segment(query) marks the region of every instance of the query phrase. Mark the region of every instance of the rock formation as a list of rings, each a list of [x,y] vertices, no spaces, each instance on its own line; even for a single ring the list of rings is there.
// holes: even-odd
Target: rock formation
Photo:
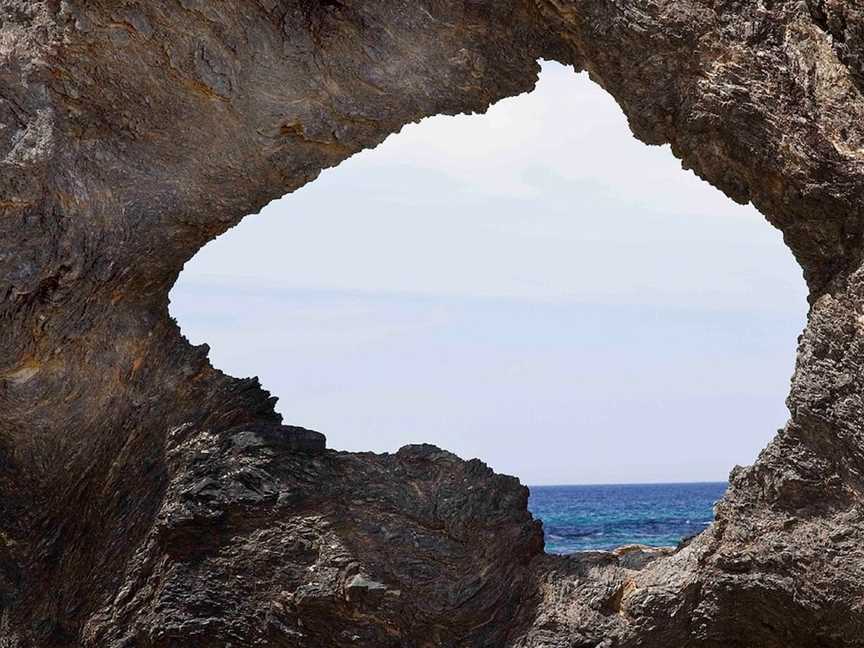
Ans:
[[[864,646],[864,194],[864,9],[851,0],[257,0],[0,0],[0,605],[5,610],[0,641],[23,648],[317,647],[584,647],[815,648]],[[209,365],[206,347],[189,346],[168,314],[168,290],[197,249],[270,201],[315,179],[318,173],[427,115],[483,111],[494,101],[532,89],[540,57],[586,69],[623,107],[635,136],[649,144],[669,143],[684,165],[740,203],[750,201],[778,228],[805,272],[811,306],[788,402],[791,420],[750,468],[736,468],[713,526],[672,555],[634,559],[593,552],[568,559],[543,555],[542,530],[526,511],[526,491],[516,481],[426,445],[385,456],[328,452],[315,432],[284,426],[258,381],[230,378]]]

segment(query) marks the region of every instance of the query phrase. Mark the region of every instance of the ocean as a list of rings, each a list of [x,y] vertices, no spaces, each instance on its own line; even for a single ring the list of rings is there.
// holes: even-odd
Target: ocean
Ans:
[[[567,553],[595,549],[612,549],[621,545],[637,543],[652,546],[674,546],[685,537],[701,532],[713,519],[713,505],[725,492],[727,483],[713,483],[535,486],[530,487],[529,508],[534,516],[543,521],[546,541],[546,551],[550,553]]]

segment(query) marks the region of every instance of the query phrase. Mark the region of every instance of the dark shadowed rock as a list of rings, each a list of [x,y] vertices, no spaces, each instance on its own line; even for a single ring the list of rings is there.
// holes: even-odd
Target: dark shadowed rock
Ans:
[[[864,646],[864,371],[864,97],[864,21],[853,0],[750,1],[716,0],[174,0],[0,1],[0,599],[9,636],[23,647],[161,648],[191,646],[350,646],[815,648]],[[465,462],[432,446],[411,446],[389,456],[325,451],[322,435],[283,424],[257,380],[228,377],[209,365],[206,346],[190,346],[168,314],[168,290],[198,248],[261,207],[425,115],[483,111],[494,101],[533,89],[541,56],[586,71],[619,102],[636,137],[649,144],[669,143],[684,165],[740,203],[751,201],[782,234],[804,271],[811,307],[788,400],[791,420],[750,467],[736,469],[711,527],[669,556],[598,552],[563,558],[543,555],[541,529],[527,512],[527,490],[476,460]]]

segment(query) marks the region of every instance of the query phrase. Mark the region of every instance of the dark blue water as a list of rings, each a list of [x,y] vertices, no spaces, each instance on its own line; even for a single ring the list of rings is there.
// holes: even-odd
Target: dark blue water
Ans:
[[[685,537],[701,532],[713,519],[713,505],[725,492],[727,483],[709,483],[628,485],[530,486],[529,507],[534,516],[543,521],[546,541],[546,551],[552,553],[565,553],[593,549],[612,549],[621,545],[637,543],[652,546],[674,546]]]

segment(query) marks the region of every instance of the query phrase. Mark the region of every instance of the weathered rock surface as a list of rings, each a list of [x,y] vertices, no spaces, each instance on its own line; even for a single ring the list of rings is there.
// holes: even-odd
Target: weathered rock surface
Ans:
[[[851,0],[190,0],[0,0],[0,602],[22,647],[373,646],[812,648],[864,646],[864,183],[864,9]],[[783,236],[803,268],[812,304],[788,401],[791,420],[751,467],[736,469],[713,526],[673,554],[646,561],[600,552],[565,559],[542,555],[542,532],[526,511],[526,491],[515,481],[426,445],[387,456],[334,453],[312,432],[284,426],[258,381],[230,378],[209,365],[206,347],[190,347],[168,314],[168,290],[194,251],[267,203],[424,115],[485,110],[495,100],[532,89],[542,56],[583,68],[619,101],[636,136],[650,145],[668,142],[685,165],[738,201],[752,201]]]

